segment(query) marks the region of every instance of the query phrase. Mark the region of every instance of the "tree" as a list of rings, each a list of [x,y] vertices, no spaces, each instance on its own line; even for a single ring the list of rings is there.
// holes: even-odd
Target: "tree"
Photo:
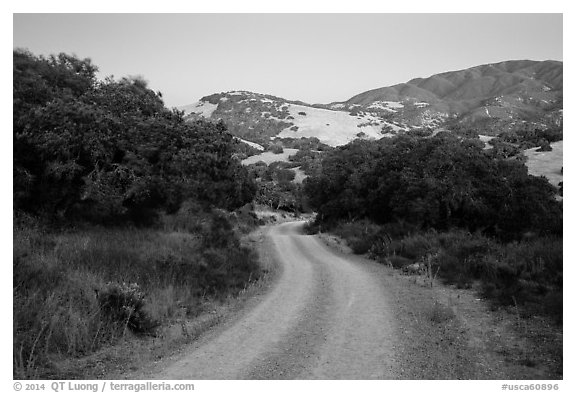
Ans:
[[[304,189],[312,207],[316,209],[321,220],[328,223],[341,219],[353,220],[367,217],[377,223],[404,221],[423,228],[447,229],[458,226],[473,231],[479,230],[505,238],[520,236],[523,231],[532,230],[551,233],[561,231],[562,208],[554,199],[555,189],[544,179],[530,176],[522,162],[491,155],[475,140],[464,139],[445,132],[430,138],[416,138],[405,135],[369,143],[356,141],[327,154],[321,164],[319,173],[305,180]]]
[[[16,208],[55,217],[80,217],[99,220],[118,220],[149,221],[159,209],[175,212],[184,200],[191,198],[208,205],[232,209],[251,201],[256,191],[254,183],[239,161],[233,158],[235,142],[224,125],[202,121],[186,123],[181,112],[168,110],[158,95],[147,87],[142,78],[124,78],[116,82],[111,78],[96,82],[93,75],[95,69],[88,60],[82,61],[66,55],[46,59],[15,50],[14,113],[14,195]]]

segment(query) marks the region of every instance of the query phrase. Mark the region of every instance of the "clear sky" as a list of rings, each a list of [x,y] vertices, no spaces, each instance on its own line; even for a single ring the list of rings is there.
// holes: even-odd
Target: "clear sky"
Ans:
[[[26,48],[36,54],[73,53],[82,58],[89,57],[100,69],[99,77],[113,76],[142,75],[153,90],[160,90],[168,107],[194,103],[202,96],[229,90],[248,90],[313,103],[325,103],[344,100],[364,91],[446,71],[462,69],[477,65],[514,59],[563,60],[562,45],[562,14],[14,14],[13,46]]]

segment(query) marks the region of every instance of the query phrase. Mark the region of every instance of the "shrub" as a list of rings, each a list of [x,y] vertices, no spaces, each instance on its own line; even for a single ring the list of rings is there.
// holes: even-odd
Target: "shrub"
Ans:
[[[268,167],[263,161],[260,161],[253,164],[251,164],[246,167],[249,173],[255,177],[256,178],[262,178],[266,172],[266,171]]]
[[[273,152],[275,154],[280,154],[284,152],[283,148],[281,144],[271,144],[269,147],[269,151]]]
[[[292,170],[279,168],[274,171],[273,175],[273,179],[274,179],[280,183],[284,183],[293,181],[295,177],[295,172]]]
[[[413,263],[413,260],[411,260],[402,256],[398,255],[391,255],[386,258],[387,263],[388,261],[392,267],[399,269],[403,268],[405,266],[409,265]]]
[[[412,260],[418,260],[431,253],[435,252],[437,248],[435,233],[429,234],[417,234],[407,237],[406,237],[399,241],[397,240],[392,242],[390,247],[392,252]]]
[[[527,280],[537,280],[547,282],[557,287],[562,287],[563,257],[563,242],[561,238],[548,237],[543,238],[538,238],[528,241],[514,242],[506,244],[503,250],[503,261],[508,264],[518,269],[521,278]]]
[[[539,145],[541,146],[536,150],[537,152],[552,151],[552,147],[550,145],[548,141],[542,141]]]
[[[234,247],[230,246],[226,248],[209,248],[203,251],[200,266],[201,268],[199,272],[202,277],[201,287],[205,288],[207,293],[220,298],[225,298],[228,294],[232,294],[246,287],[250,281],[258,278],[258,273],[259,266],[255,255],[253,251],[245,247],[238,246]]]
[[[419,227],[404,220],[394,222],[386,223],[381,226],[381,231],[385,233],[393,239],[399,239],[410,235],[419,231]]]
[[[153,333],[159,322],[154,320],[148,315],[144,309],[145,304],[144,299],[146,297],[136,282],[130,284],[113,282],[108,284],[98,292],[98,299],[101,309],[106,317],[113,323],[118,323],[122,324],[136,333]]]
[[[349,222],[341,224],[334,229],[334,233],[346,240],[347,243],[355,254],[363,254],[369,251],[379,235],[379,227],[368,220],[359,220],[361,221]]]

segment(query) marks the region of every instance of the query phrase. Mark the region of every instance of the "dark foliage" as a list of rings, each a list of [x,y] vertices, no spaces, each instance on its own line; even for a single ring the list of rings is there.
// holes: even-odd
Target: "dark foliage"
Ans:
[[[558,127],[554,127],[543,129],[535,128],[526,126],[525,128],[502,133],[496,138],[504,142],[513,143],[519,145],[522,149],[526,149],[539,146],[549,146],[550,143],[559,141],[563,139],[563,129]]]
[[[318,210],[318,219],[326,223],[342,219],[353,220],[363,218],[368,218],[379,224],[403,221],[421,228],[433,228],[441,230],[457,227],[473,231],[479,231],[505,239],[519,238],[526,231],[548,234],[560,234],[562,229],[562,205],[554,199],[555,189],[544,179],[528,175],[527,169],[521,162],[492,156],[484,151],[477,140],[462,139],[448,133],[440,133],[434,137],[423,139],[403,136],[372,142],[358,140],[327,154],[323,159],[319,173],[305,180],[305,191],[312,207]]]
[[[123,325],[136,333],[153,333],[155,328],[159,325],[158,321],[153,320],[144,309],[144,294],[140,289],[137,284],[115,283],[110,283],[98,293],[98,299],[101,310],[105,318],[109,318],[111,323],[119,323]]]
[[[280,141],[284,147],[288,148],[292,148],[302,150],[308,150],[325,151],[332,150],[332,147],[321,142],[318,138],[314,137],[302,137],[300,138],[276,138],[276,141]]]
[[[151,222],[159,210],[176,211],[184,199],[193,198],[209,205],[231,209],[244,205],[254,197],[255,186],[244,168],[232,156],[235,151],[234,142],[224,125],[205,122],[185,123],[180,112],[166,109],[160,97],[146,86],[146,82],[138,78],[95,80],[96,67],[87,59],[82,60],[63,54],[46,58],[22,51],[14,51],[14,205],[18,209],[59,219],[79,218],[94,221],[129,220],[142,223]]]
[[[267,149],[275,154],[280,154],[284,152],[283,147],[281,143],[273,143],[275,144],[271,144]]]

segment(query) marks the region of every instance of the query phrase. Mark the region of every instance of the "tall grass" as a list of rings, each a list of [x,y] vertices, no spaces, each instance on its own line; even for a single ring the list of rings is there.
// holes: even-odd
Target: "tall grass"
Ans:
[[[101,228],[61,231],[50,230],[30,222],[14,222],[13,292],[14,324],[14,373],[16,378],[33,378],[48,374],[52,358],[86,355],[108,344],[113,344],[127,334],[156,335],[159,327],[175,320],[195,315],[202,311],[201,304],[206,297],[217,299],[236,294],[249,280],[258,278],[259,270],[254,252],[241,246],[231,224],[223,213],[205,213],[197,226],[177,228],[170,223],[164,226],[174,229]]]

